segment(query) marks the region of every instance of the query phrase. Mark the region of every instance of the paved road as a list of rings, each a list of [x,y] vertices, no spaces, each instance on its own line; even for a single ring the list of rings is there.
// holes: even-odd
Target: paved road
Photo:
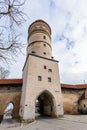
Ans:
[[[85,115],[81,116],[70,116],[66,115],[65,117],[64,115],[64,118],[57,119],[47,118],[39,118],[34,122],[30,124],[24,126],[20,126],[12,128],[6,128],[6,130],[11,130],[9,129],[14,130],[87,130],[87,115],[83,116]],[[2,128],[0,128],[1,130],[5,130]]]

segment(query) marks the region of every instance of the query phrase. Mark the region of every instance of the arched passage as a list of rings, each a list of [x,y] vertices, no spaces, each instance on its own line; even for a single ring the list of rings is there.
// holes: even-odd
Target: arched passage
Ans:
[[[57,113],[56,115],[56,109],[55,105],[56,107],[54,96],[48,91],[46,90],[41,93],[39,95],[36,99],[36,107],[35,108],[36,116],[40,115],[41,116],[45,116],[56,117]]]
[[[9,102],[6,106],[4,110],[3,120],[4,119],[12,119],[13,118],[14,108],[14,104],[11,102]]]

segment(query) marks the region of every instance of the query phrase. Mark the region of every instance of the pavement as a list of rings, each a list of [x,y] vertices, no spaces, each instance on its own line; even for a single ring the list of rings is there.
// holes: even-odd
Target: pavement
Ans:
[[[0,127],[0,130],[1,130],[1,127],[3,129],[7,128],[11,128],[20,126],[21,125],[19,121],[16,119],[12,119],[8,118],[10,119],[5,119],[1,122]]]
[[[78,130],[76,129],[81,130],[87,130],[87,115],[63,115],[65,116],[61,118],[57,118],[41,117],[37,118],[35,121],[29,124],[25,125],[19,123],[19,124],[17,127],[16,125],[11,127],[10,128],[10,124],[8,124],[8,127],[2,127],[6,125],[3,123],[2,125],[1,123],[0,130],[6,130],[4,129],[9,130]],[[14,124],[17,122],[12,123]]]
[[[87,115],[64,115],[64,117],[60,119],[67,120],[68,121],[69,120],[75,122],[83,123],[87,124]]]

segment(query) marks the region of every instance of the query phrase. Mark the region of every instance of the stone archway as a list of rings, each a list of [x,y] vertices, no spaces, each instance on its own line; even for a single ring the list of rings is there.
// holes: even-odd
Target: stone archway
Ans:
[[[3,120],[4,119],[12,119],[13,118],[14,110],[14,106],[13,102],[9,102],[6,106],[4,110]]]
[[[39,95],[36,99],[37,102],[36,103],[35,111],[36,113],[38,109],[38,113],[42,116],[45,116],[56,117],[57,113],[56,114],[56,109],[55,104],[56,106],[55,101],[53,95],[47,90],[46,90],[41,93]],[[36,109],[37,109],[37,110],[36,111]]]

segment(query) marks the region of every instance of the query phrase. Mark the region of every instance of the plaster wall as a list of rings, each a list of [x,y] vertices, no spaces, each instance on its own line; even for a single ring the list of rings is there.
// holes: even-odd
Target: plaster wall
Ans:
[[[21,100],[21,105],[22,109],[20,115],[21,116],[25,119],[33,118],[34,120],[35,116],[35,101],[40,94],[41,93],[45,90],[47,90],[53,95],[55,103],[56,111],[56,116],[61,115],[63,114],[62,101],[61,89],[60,84],[59,72],[58,67],[58,63],[55,61],[50,60],[39,57],[33,55],[29,55],[28,62],[27,60],[28,68],[25,66],[24,75],[26,78],[23,79],[25,83],[25,80],[27,80],[26,84],[22,84],[24,88],[22,89],[24,90],[22,94],[23,97],[25,97],[25,100]],[[38,81],[38,76],[41,76],[42,78],[42,80],[40,81]],[[51,78],[51,82],[48,82],[48,78],[50,77]],[[53,72],[49,72],[49,69],[53,70],[51,71]],[[46,69],[44,69],[44,66],[46,66]]]
[[[71,94],[70,92],[66,94],[64,93],[62,93],[63,100],[63,104],[64,114],[78,114],[78,101],[79,97],[80,97],[78,93],[76,94]]]
[[[21,92],[0,92],[0,115],[4,115],[4,111],[6,107],[10,102],[13,103],[14,107],[13,118],[17,118],[19,115],[19,108],[20,102]]]

